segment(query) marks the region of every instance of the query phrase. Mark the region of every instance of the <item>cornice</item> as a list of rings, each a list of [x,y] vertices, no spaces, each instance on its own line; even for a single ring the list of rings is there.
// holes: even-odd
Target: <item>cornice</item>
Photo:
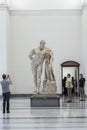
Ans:
[[[86,10],[87,10],[87,3],[85,3],[83,4],[81,9],[62,9],[52,10],[54,9],[50,10],[52,9],[48,10],[19,10],[13,9],[9,6],[6,4],[0,4],[0,10],[7,10],[8,12],[11,16],[16,16],[14,15],[19,16],[59,16],[63,15],[61,16],[66,15],[64,16],[73,15],[79,15],[83,14],[83,11]]]
[[[10,14],[10,12],[9,8],[7,4],[0,4],[0,10],[7,10]]]
[[[59,16],[64,15],[80,15],[81,14],[81,10],[77,9],[79,10],[10,10],[10,14],[11,16],[14,15],[19,15],[23,16],[21,15],[28,16],[26,15],[31,16],[57,16],[61,15]]]
[[[82,10],[87,9],[87,3],[84,3],[82,6]]]
[[[87,3],[84,3],[82,6],[81,12],[83,12],[81,14],[83,15],[85,10],[86,12],[87,10]]]

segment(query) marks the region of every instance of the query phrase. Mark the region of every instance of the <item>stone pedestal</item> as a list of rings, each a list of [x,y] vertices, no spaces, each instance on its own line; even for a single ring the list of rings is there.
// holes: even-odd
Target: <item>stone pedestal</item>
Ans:
[[[56,95],[49,95],[39,94],[35,94],[37,95],[32,95],[30,99],[31,105],[31,107],[56,107],[60,106],[60,97]]]
[[[43,90],[42,90],[44,94],[56,94],[57,89],[56,82],[55,81],[51,81],[45,82],[44,80],[43,85]]]

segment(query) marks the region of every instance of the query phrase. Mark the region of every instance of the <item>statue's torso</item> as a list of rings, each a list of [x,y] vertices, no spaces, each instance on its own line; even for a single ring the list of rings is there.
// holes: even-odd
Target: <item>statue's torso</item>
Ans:
[[[41,48],[36,48],[34,51],[33,63],[36,64],[38,64],[38,62],[42,63],[43,63],[45,55],[47,48],[45,48],[42,50],[39,49]],[[40,61],[41,61],[42,62],[40,62]]]

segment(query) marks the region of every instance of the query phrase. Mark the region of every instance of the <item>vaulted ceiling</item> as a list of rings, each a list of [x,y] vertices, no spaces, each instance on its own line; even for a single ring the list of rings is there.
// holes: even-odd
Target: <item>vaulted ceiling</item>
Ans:
[[[83,2],[87,2],[87,0],[0,0],[0,4],[8,4],[8,5],[10,9],[19,10],[40,10],[43,9],[41,10],[54,9],[80,9],[82,6]]]

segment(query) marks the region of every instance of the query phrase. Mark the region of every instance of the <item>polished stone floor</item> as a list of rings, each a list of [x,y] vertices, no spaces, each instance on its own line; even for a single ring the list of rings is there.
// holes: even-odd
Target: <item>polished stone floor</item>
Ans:
[[[29,98],[15,98],[11,99],[11,113],[9,114],[3,114],[2,111],[2,101],[0,98],[0,130],[87,130],[87,101],[79,101],[79,98],[75,97],[73,97],[73,102],[71,103],[66,103],[67,100],[64,96],[60,101],[60,107],[54,108],[31,108],[30,106],[30,102]]]

